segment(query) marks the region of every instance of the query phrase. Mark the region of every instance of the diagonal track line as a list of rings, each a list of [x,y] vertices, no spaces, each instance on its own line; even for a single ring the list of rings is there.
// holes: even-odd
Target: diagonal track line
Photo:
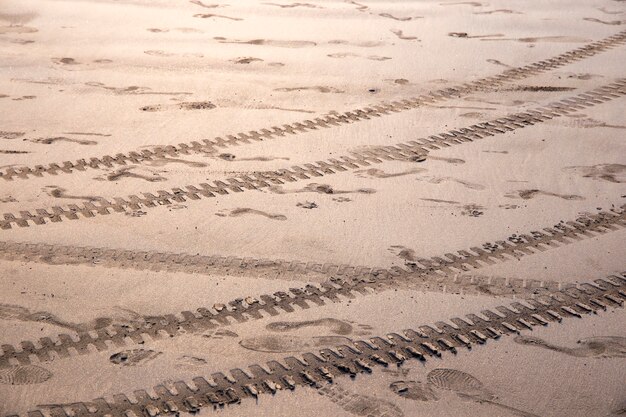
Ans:
[[[618,211],[588,216],[530,233],[511,236],[504,241],[484,244],[482,248],[475,247],[429,259],[422,259],[406,268],[342,268],[330,265],[325,273],[333,277],[318,285],[309,284],[304,287],[262,295],[257,298],[243,296],[225,304],[216,304],[209,308],[204,307],[174,315],[145,317],[141,320],[77,333],[73,335],[63,334],[56,336],[54,341],[49,337],[40,338],[37,342],[22,341],[19,349],[7,344],[3,345],[0,357],[0,369],[18,365],[68,358],[73,354],[88,355],[94,350],[99,351],[107,350],[112,346],[124,346],[129,343],[138,343],[148,339],[158,339],[177,336],[181,333],[196,332],[281,314],[294,312],[296,308],[303,309],[335,303],[376,292],[405,287],[429,291],[448,292],[471,291],[482,294],[529,297],[542,292],[558,290],[562,286],[557,282],[545,282],[534,280],[475,279],[459,277],[458,273],[521,257],[626,227],[626,205]],[[138,256],[137,262],[141,264],[145,258]]]
[[[411,359],[424,361],[432,357],[441,357],[444,352],[456,354],[458,349],[466,349],[512,334],[561,321],[565,318],[579,317],[604,310],[622,307],[626,298],[626,273],[583,284],[579,287],[547,293],[535,299],[481,311],[480,315],[470,314],[463,318],[455,317],[446,322],[440,322],[364,340],[351,342],[332,348],[285,358],[281,362],[275,361],[214,373],[208,378],[199,376],[188,382],[176,381],[171,389],[163,385],[157,385],[150,391],[136,389],[131,396],[116,394],[110,401],[100,397],[94,401],[65,404],[43,405],[28,413],[28,417],[44,417],[43,412],[53,417],[137,417],[146,415],[152,417],[162,414],[195,413],[204,407],[238,403],[244,398],[256,398],[262,394],[273,394],[282,389],[294,389],[298,386],[313,386],[319,388],[334,381],[338,376],[351,376],[372,372],[373,368],[395,365],[399,366]]]
[[[509,69],[498,75],[484,78],[453,87],[435,91],[428,94],[375,105],[341,113],[334,113],[311,120],[260,129],[246,133],[227,134],[225,138],[219,137],[174,145],[156,147],[152,150],[147,150],[119,153],[114,156],[108,155],[86,159],[80,159],[74,162],[67,161],[45,165],[37,165],[33,167],[11,168],[0,171],[0,178],[7,180],[32,178],[63,173],[67,174],[92,169],[109,168],[131,164],[140,164],[157,159],[197,153],[204,154],[213,152],[218,148],[223,148],[292,135],[297,135],[308,131],[339,126],[416,108],[463,96],[480,91],[494,91],[502,85],[552,70],[577,61],[594,56],[626,42],[626,30],[613,35],[548,59],[521,67]]]
[[[223,181],[173,188],[169,191],[159,190],[156,195],[144,191],[143,196],[131,195],[125,198],[115,197],[110,201],[103,198],[97,202],[86,202],[79,205],[72,204],[65,207],[40,208],[33,211],[20,211],[19,215],[4,213],[4,220],[0,220],[0,229],[11,229],[14,223],[21,227],[29,227],[31,222],[36,225],[45,225],[46,221],[59,222],[64,219],[75,220],[79,219],[79,214],[85,218],[110,214],[110,210],[120,213],[125,213],[143,208],[152,208],[168,204],[212,197],[247,190],[255,190],[286,182],[294,182],[356,169],[385,161],[410,161],[421,157],[430,151],[465,143],[491,136],[500,135],[549,120],[590,107],[621,98],[626,94],[626,79],[620,79],[615,82],[529,111],[513,114],[486,122],[424,138],[397,144],[393,146],[379,146],[366,151],[353,152],[348,156],[343,156],[313,163],[307,163],[285,169],[257,172],[251,174],[228,178]]]

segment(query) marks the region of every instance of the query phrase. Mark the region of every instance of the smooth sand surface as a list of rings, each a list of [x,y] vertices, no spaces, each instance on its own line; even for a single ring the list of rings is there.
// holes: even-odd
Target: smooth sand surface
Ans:
[[[622,1],[553,1],[537,3],[518,1],[241,1],[226,3],[203,1],[4,0],[0,6],[0,171],[94,158],[267,129],[445,89],[553,57],[625,30],[626,12]],[[535,125],[430,152],[424,160],[388,160],[338,173],[208,198],[186,200],[95,216],[0,230],[0,345],[20,346],[20,341],[79,334],[152,317],[221,306],[238,298],[255,297],[328,280],[334,275],[316,269],[313,264],[409,268],[425,258],[438,257],[549,227],[626,205],[626,115],[622,96]],[[491,309],[529,296],[514,280],[539,280],[549,287],[590,281],[626,271],[626,230],[618,228],[549,246],[520,258],[506,257],[473,271],[438,272],[382,292],[202,331],[184,331],[174,337],[72,353],[72,357],[0,369],[0,415],[24,414],[50,404],[70,404],[204,376]],[[414,361],[350,378],[340,378],[320,389],[308,387],[246,400],[218,411],[225,416],[618,416],[626,413],[626,313],[611,307],[606,312],[529,331],[421,363]],[[625,76],[626,47],[619,44],[600,53],[543,72],[420,107],[353,122],[189,154],[179,153],[139,163],[0,180],[0,209],[9,216],[151,193],[313,163],[430,136],[529,110],[609,84]],[[228,258],[232,264],[196,268],[191,259],[138,261],[147,252]],[[21,369],[27,377],[18,385],[9,373]],[[94,247],[122,255],[85,254]],[[31,249],[3,246],[4,242],[33,244]],[[309,264],[301,269],[283,267],[291,261]]]

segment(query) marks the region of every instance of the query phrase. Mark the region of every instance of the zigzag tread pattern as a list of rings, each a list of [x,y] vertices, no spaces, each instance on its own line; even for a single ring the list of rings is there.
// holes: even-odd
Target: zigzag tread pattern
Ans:
[[[196,413],[205,407],[222,407],[226,404],[240,403],[243,398],[256,398],[262,394],[274,394],[283,389],[293,390],[298,386],[311,386],[319,388],[328,385],[341,376],[355,377],[360,374],[371,373],[376,367],[399,366],[410,359],[424,361],[432,357],[441,357],[443,353],[456,354],[459,349],[468,349],[502,337],[574,317],[580,318],[604,310],[623,307],[626,296],[626,274],[621,274],[583,284],[579,287],[549,293],[535,299],[518,302],[473,314],[419,327],[364,340],[349,342],[343,345],[268,362],[211,374],[209,378],[199,376],[191,380],[158,385],[149,390],[136,390],[130,395],[118,394],[109,399],[100,398],[92,401],[44,406],[27,413],[27,417],[131,417],[167,415],[182,412]]]
[[[75,334],[60,334],[53,340],[49,337],[40,338],[37,342],[21,341],[20,349],[8,344],[1,345],[0,369],[16,365],[45,362],[78,354],[83,355],[116,347],[124,346],[128,343],[139,343],[145,340],[176,336],[181,332],[196,332],[281,314],[294,312],[296,308],[305,309],[345,300],[406,285],[432,289],[456,291],[460,288],[494,288],[499,290],[499,294],[510,296],[529,296],[562,288],[560,283],[549,281],[505,279],[494,278],[490,279],[462,278],[458,274],[487,265],[514,259],[626,227],[626,205],[619,210],[610,213],[604,212],[561,223],[553,227],[520,235],[516,234],[503,241],[485,243],[481,248],[476,247],[418,261],[407,265],[406,270],[398,267],[391,268],[345,267],[338,265],[329,265],[324,274],[332,275],[330,279],[317,285],[309,284],[302,288],[294,288],[256,297],[242,297],[225,304],[215,304],[210,308],[202,307],[193,312],[189,311],[161,316],[144,317],[143,320]],[[50,246],[8,243],[1,243],[0,253],[15,252],[15,248],[21,248],[23,254],[36,253],[37,257]],[[112,256],[116,253],[123,253],[126,259],[136,258],[140,265],[146,259],[145,252],[115,251],[98,252]],[[303,270],[318,271],[318,264],[300,264]],[[188,257],[180,256],[176,258],[168,258],[176,265],[183,264]],[[93,253],[90,248],[77,248],[77,253]],[[230,261],[235,268],[243,266],[234,259]]]
[[[401,112],[458,97],[479,91],[492,91],[503,84],[519,80],[564,66],[573,62],[588,58],[612,48],[616,47],[626,42],[626,30],[616,34],[551,58],[521,67],[509,69],[498,75],[484,78],[457,86],[435,91],[428,94],[386,103],[382,103],[339,114],[335,112],[315,119],[265,128],[250,132],[225,135],[225,138],[219,137],[175,145],[159,146],[151,150],[134,151],[99,157],[92,157],[88,160],[82,159],[32,167],[8,168],[0,172],[0,178],[7,180],[41,177],[45,174],[49,175],[68,174],[89,169],[111,168],[131,164],[139,164],[166,157],[176,157],[193,153],[202,154],[211,153],[218,149],[291,135],[295,135],[314,130],[349,124],[375,117],[381,117],[388,114]]]
[[[431,136],[390,146],[381,146],[344,156],[274,171],[257,172],[202,184],[173,188],[169,191],[159,190],[156,195],[144,191],[143,196],[133,195],[124,198],[116,197],[110,201],[103,198],[97,202],[85,202],[80,205],[72,204],[65,208],[57,206],[48,209],[44,208],[36,209],[34,214],[29,211],[20,211],[19,215],[4,213],[4,220],[0,220],[0,229],[11,229],[13,224],[26,228],[32,223],[36,225],[44,225],[47,221],[60,222],[64,219],[75,220],[79,219],[79,214],[85,218],[89,218],[99,215],[108,215],[112,211],[125,213],[143,208],[152,208],[164,205],[208,198],[246,190],[255,190],[268,187],[337,173],[369,166],[387,161],[410,161],[421,157],[431,151],[513,131],[619,98],[626,94],[626,79],[620,79],[615,82],[575,96],[551,103],[544,107],[510,115],[504,117]]]

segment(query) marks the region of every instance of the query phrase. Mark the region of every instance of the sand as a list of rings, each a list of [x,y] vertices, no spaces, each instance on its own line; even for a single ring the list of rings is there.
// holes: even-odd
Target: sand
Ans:
[[[539,293],[621,274],[625,271],[626,126],[623,41],[609,40],[609,47],[537,70],[511,71],[617,35],[623,37],[626,11],[619,1],[483,2],[425,1],[205,2],[67,0],[42,2],[4,0],[0,12],[0,209],[0,290],[0,415],[106,415],[96,408],[70,411],[69,405],[122,394],[143,404],[133,393],[177,383],[266,362],[480,312],[534,297]],[[626,412],[626,331],[624,310],[606,300],[608,310],[520,332],[423,362],[412,360],[322,384],[248,398],[219,410],[227,416],[617,416]],[[253,306],[259,296],[339,279],[380,279],[395,276],[386,288],[301,307],[201,328],[183,324],[201,307],[219,314],[232,299]],[[516,245],[520,236],[599,214],[611,227],[583,232],[522,253],[499,246],[490,260],[447,268],[430,259],[505,242]],[[155,320],[173,320],[183,323],[162,338],[144,336],[82,346],[76,341]],[[484,136],[438,146],[417,145],[411,141],[472,126]],[[19,354],[23,349],[40,349],[46,336],[58,345],[76,344],[67,357]],[[476,124],[531,111],[518,126],[510,121],[485,133]],[[344,121],[319,123],[324,116],[351,118],[356,110],[394,102],[393,106]],[[397,102],[454,87],[457,91],[407,107]],[[153,157],[120,164],[104,156],[154,151]],[[600,88],[606,89],[582,106],[561,100]],[[325,170],[317,161],[331,163],[344,157],[370,159]],[[398,144],[413,146],[403,156],[380,148]],[[212,192],[190,196],[189,185],[205,191],[201,183],[213,185]],[[502,75],[481,84],[461,91],[459,85]],[[545,109],[558,100],[567,110]],[[133,207],[133,197],[154,202]],[[276,172],[292,169],[290,181]],[[203,416],[214,412],[210,405],[199,410]]]

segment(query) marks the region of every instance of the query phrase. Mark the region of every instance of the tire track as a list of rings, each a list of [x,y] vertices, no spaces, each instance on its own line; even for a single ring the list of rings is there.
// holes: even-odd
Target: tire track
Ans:
[[[107,215],[112,212],[126,213],[141,209],[153,208],[157,206],[183,202],[248,190],[255,190],[285,183],[298,181],[358,169],[387,161],[401,161],[422,160],[425,154],[435,150],[509,132],[544,122],[580,110],[620,98],[626,93],[626,79],[620,79],[615,82],[529,111],[513,114],[489,121],[415,140],[396,144],[395,146],[380,146],[338,157],[312,163],[307,163],[273,171],[262,171],[197,185],[189,185],[182,188],[173,188],[169,191],[161,190],[157,191],[157,195],[147,192],[142,193],[143,196],[131,195],[125,198],[117,197],[110,200],[102,198],[97,201],[89,201],[79,204],[70,204],[65,207],[40,208],[35,210],[36,215],[29,211],[20,211],[19,215],[4,213],[4,220],[0,220],[0,229],[11,229],[13,224],[26,228],[32,223],[36,225],[44,225],[47,221],[59,222],[64,219],[75,220],[80,219],[79,214],[85,218],[89,218],[99,215]]]
[[[145,163],[157,159],[176,157],[193,153],[203,154],[215,152],[219,148],[243,145],[248,143],[304,133],[308,131],[339,126],[416,108],[463,96],[478,91],[494,91],[501,85],[553,70],[568,64],[594,56],[605,51],[619,46],[626,42],[626,30],[548,59],[521,67],[508,69],[500,74],[449,88],[439,90],[423,95],[386,103],[382,103],[342,113],[333,112],[325,116],[299,122],[264,128],[246,133],[242,132],[214,138],[166,146],[158,146],[151,150],[134,151],[99,157],[84,158],[73,162],[67,161],[31,167],[8,168],[0,172],[0,177],[6,180],[25,179],[47,175],[69,174],[78,171]]]
[[[144,416],[156,417],[161,414],[196,413],[207,406],[220,407],[241,402],[244,398],[257,398],[262,394],[274,394],[283,389],[293,390],[298,386],[311,386],[321,388],[333,383],[336,378],[343,376],[354,378],[360,374],[371,373],[375,367],[400,366],[410,359],[422,361],[449,353],[456,354],[459,349],[468,349],[502,337],[553,323],[559,323],[565,318],[581,318],[591,313],[622,307],[626,298],[626,275],[622,274],[583,284],[579,287],[548,293],[535,299],[481,311],[480,315],[469,314],[462,318],[454,317],[449,320],[368,339],[351,342],[335,347],[284,359],[211,374],[209,378],[200,376],[188,381],[173,382],[173,390],[161,384],[149,390],[135,390],[132,395],[118,394],[109,399],[99,398],[88,402],[42,405],[28,413],[27,417],[44,417],[44,414],[57,417]]]
[[[317,285],[310,284],[306,286],[254,297],[243,296],[227,303],[169,315],[144,317],[140,320],[77,333],[40,338],[36,341],[22,341],[19,348],[6,344],[1,345],[0,368],[44,362],[107,350],[114,346],[121,347],[151,339],[155,340],[176,336],[181,333],[197,332],[296,311],[347,300],[377,292],[406,287],[429,291],[448,292],[473,291],[478,294],[529,297],[549,291],[558,291],[563,285],[554,281],[487,279],[477,279],[457,276],[458,274],[500,262],[512,260],[626,227],[626,204],[618,211],[583,217],[527,234],[515,234],[503,241],[489,242],[476,247],[410,263],[404,268],[358,268],[327,264],[323,272],[331,278]],[[305,270],[319,271],[319,264],[298,264]],[[190,257],[182,256],[177,258],[167,258],[175,265],[184,263]],[[134,252],[139,265],[146,260],[141,252]],[[26,245],[27,253],[36,245]],[[134,254],[129,251],[117,251],[125,255]],[[107,251],[112,257],[116,251]],[[149,259],[142,265],[151,265]]]

